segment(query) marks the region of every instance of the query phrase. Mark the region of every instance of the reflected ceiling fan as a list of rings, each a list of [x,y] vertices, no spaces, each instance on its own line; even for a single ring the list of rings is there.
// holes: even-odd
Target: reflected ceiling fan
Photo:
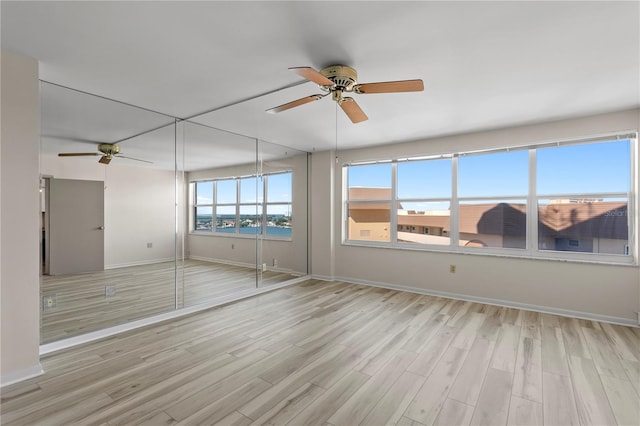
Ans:
[[[58,156],[61,157],[88,156],[101,156],[98,162],[106,165],[109,164],[114,157],[123,158],[127,159],[146,163],[153,164],[152,162],[122,155],[120,152],[120,147],[116,144],[99,144],[97,150],[100,152],[84,153],[59,153]]]
[[[415,92],[424,90],[423,81],[419,79],[357,84],[357,73],[355,69],[344,65],[333,65],[318,71],[309,67],[293,67],[289,70],[319,85],[320,89],[328,93],[309,96],[266,110],[270,113],[277,113],[311,102],[321,99],[330,94],[354,124],[369,119],[353,98],[343,96],[344,93],[370,94],[381,93]]]

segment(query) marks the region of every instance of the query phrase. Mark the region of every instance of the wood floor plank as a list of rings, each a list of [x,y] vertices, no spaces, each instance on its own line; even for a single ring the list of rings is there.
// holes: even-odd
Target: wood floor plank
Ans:
[[[517,354],[521,327],[519,326],[507,324],[503,324],[498,338],[491,363],[491,367],[500,370],[510,372],[514,372],[516,367]]]
[[[415,358],[417,354],[401,350],[394,358],[390,359],[388,363],[369,380],[353,394],[351,398],[344,403],[327,421],[336,426],[348,426],[360,423],[398,379]]]
[[[594,361],[574,356],[568,357],[571,377],[574,387],[578,417],[582,425],[604,425],[615,424],[616,420],[594,363]]]
[[[444,403],[440,412],[434,422],[434,426],[465,425],[469,425],[474,411],[474,407],[452,399],[448,398]]]
[[[474,413],[471,420],[471,425],[495,425],[506,424],[508,418],[509,408],[513,378],[511,374],[507,372],[490,368],[487,373]]]
[[[542,402],[542,368],[541,341],[522,334],[521,333],[515,371],[513,379],[513,394],[517,396],[537,402]]]
[[[621,379],[627,379],[627,376],[617,355],[613,348],[610,344],[604,331],[592,329],[582,328],[588,342],[594,363],[597,369],[600,374]]]
[[[449,393],[449,398],[459,401],[471,406],[475,406],[487,371],[492,357],[495,345],[495,341],[485,339],[478,337],[473,344],[455,381]]]
[[[543,402],[544,424],[549,425],[580,425],[578,417],[572,384],[570,377],[543,372]]]
[[[424,424],[429,425],[433,424],[442,407],[453,384],[462,366],[467,353],[464,349],[450,346],[444,354],[408,407],[404,414],[404,416]]]
[[[605,392],[610,403],[614,415],[619,425],[640,425],[640,399],[635,392],[630,382],[626,380],[622,380],[612,377],[602,375],[601,378]]]
[[[509,412],[507,421],[507,425],[520,425],[524,426],[526,425],[535,426],[543,424],[543,404],[536,402],[513,395],[512,394],[509,406]]]
[[[280,425],[288,423],[313,401],[321,395],[326,390],[310,383],[305,383],[264,414],[253,422],[249,418],[250,424],[257,425]]]
[[[400,422],[403,414],[425,381],[424,377],[408,372],[404,372],[368,414],[360,424],[364,425],[387,424],[392,425]]]
[[[306,407],[287,424],[300,425],[324,424],[332,414],[338,410],[342,405],[346,401],[365,383],[370,379],[370,377],[357,371],[352,370],[334,385],[314,401]]]
[[[640,338],[634,333],[630,327],[625,327],[613,324],[603,323],[602,328],[607,339],[616,353],[621,359],[631,361],[640,361]]]
[[[566,352],[564,344],[562,330],[558,327],[549,327],[543,326],[541,329],[542,342],[541,340],[542,354],[542,367],[543,371],[555,374],[568,376],[569,372],[566,357]]]
[[[579,321],[578,319],[566,317],[560,317],[560,327],[562,331],[563,339],[567,355],[573,355],[589,359],[591,359],[591,355]]]

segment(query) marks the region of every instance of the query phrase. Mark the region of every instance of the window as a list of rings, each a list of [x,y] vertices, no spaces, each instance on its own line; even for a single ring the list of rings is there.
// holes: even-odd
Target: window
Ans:
[[[290,238],[292,234],[291,230],[292,216],[292,172],[282,172],[260,176],[249,176],[238,178],[230,178],[193,182],[193,204],[195,220],[192,230],[225,234],[265,235],[276,237]],[[266,201],[263,195],[267,194]]]
[[[482,247],[526,249],[526,221],[528,185],[528,149],[508,152],[498,152],[460,156],[458,162],[458,245],[468,247]]]
[[[369,164],[350,167],[348,171],[347,182],[348,191],[347,196],[347,227],[349,240],[375,241],[386,242],[390,241],[391,231],[391,210],[392,182],[391,163],[383,164]]]
[[[438,158],[427,160],[402,160],[397,163],[397,206],[396,210],[398,226],[397,242],[404,243],[430,245],[450,245],[450,238],[442,232],[449,229],[452,183],[452,158]],[[439,232],[431,232],[429,228],[437,229]]]
[[[538,249],[548,251],[568,251],[572,252],[628,255],[629,233],[629,218],[628,214],[630,187],[631,140],[605,142],[551,147],[538,149],[537,154],[537,186],[538,224]]]
[[[636,243],[632,237],[638,224],[633,213],[633,157],[637,143],[637,135],[622,135],[607,139],[598,139],[469,153],[457,153],[430,158],[400,159],[345,165],[345,224],[344,241],[348,243],[391,246],[396,248],[421,247],[440,250],[627,263],[637,262]]]
[[[195,190],[196,205],[195,214],[195,230],[211,230],[213,222],[213,182],[197,182]]]
[[[266,234],[276,236],[291,237],[292,205],[292,173],[287,173],[272,174],[267,176],[266,189],[267,187],[266,218]]]

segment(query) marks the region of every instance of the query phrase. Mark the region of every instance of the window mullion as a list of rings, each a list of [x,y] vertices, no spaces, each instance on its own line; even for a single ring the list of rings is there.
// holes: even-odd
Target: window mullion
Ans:
[[[537,153],[536,149],[529,149],[529,179],[527,203],[527,214],[526,218],[527,224],[527,249],[532,255],[538,251],[538,210],[537,185]]]
[[[459,214],[458,187],[458,155],[454,155],[452,159],[452,189],[450,211],[450,231],[449,229],[451,247],[457,250],[459,246],[459,222],[458,218]]]
[[[391,170],[392,176],[391,183],[390,218],[390,240],[392,245],[397,245],[397,230],[398,224],[397,211],[398,211],[397,204],[397,162],[393,162],[391,165]]]

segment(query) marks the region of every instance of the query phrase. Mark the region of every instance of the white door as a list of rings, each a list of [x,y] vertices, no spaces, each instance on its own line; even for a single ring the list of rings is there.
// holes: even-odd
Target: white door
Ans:
[[[74,180],[64,179],[51,179],[49,197],[49,242],[50,252],[49,275],[56,275],[70,274],[84,272],[102,271],[104,267],[104,183],[100,181]]]

